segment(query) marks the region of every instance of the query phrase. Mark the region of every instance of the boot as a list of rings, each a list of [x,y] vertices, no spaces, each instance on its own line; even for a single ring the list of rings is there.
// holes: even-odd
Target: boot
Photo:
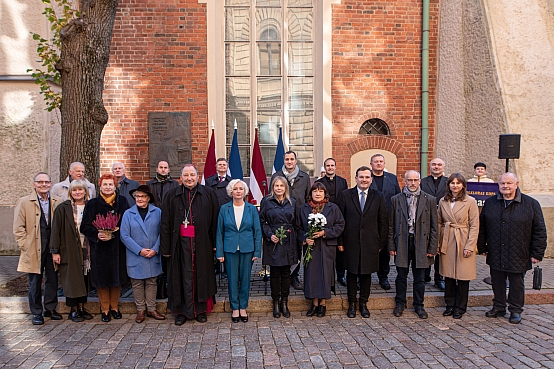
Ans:
[[[282,298],[281,299],[280,306],[280,310],[283,316],[283,317],[288,318],[290,317],[290,312],[288,306],[288,297],[284,297]]]
[[[273,300],[273,316],[274,318],[278,318],[280,317],[279,304],[279,300],[277,299],[275,300]]]

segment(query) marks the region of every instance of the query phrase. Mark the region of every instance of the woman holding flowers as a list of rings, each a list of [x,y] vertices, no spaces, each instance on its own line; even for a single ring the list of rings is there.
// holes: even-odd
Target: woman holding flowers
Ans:
[[[91,283],[97,290],[101,308],[103,322],[109,322],[112,315],[114,319],[121,319],[122,315],[119,311],[118,304],[120,293],[120,287],[127,279],[125,253],[125,247],[120,241],[119,229],[122,215],[129,207],[126,198],[115,193],[116,183],[115,175],[109,173],[101,176],[99,180],[100,196],[90,200],[85,207],[80,230],[87,238],[91,247]]]
[[[284,177],[278,176],[273,179],[271,193],[262,200],[260,208],[260,218],[262,226],[264,241],[262,264],[270,266],[270,284],[273,303],[273,318],[279,318],[281,314],[287,318],[291,316],[288,307],[288,299],[291,282],[290,271],[290,266],[298,263],[297,246],[297,240],[295,228],[295,199],[290,197],[288,182]]]
[[[298,238],[303,245],[304,278],[305,279],[304,290],[305,297],[312,300],[312,304],[305,316],[312,316],[316,314],[320,318],[326,315],[326,300],[331,298],[331,291],[334,284],[334,264],[336,255],[337,239],[344,229],[345,223],[342,214],[337,206],[329,201],[329,197],[326,187],[321,183],[315,182],[311,188],[308,201],[299,208],[296,221],[299,229]]]

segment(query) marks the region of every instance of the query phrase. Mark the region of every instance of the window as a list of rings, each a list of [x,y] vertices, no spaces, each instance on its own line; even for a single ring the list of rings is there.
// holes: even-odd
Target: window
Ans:
[[[388,125],[382,120],[377,118],[373,118],[365,121],[361,126],[358,133],[364,135],[389,135],[390,133]]]
[[[313,27],[314,9],[312,0],[225,0],[224,14],[225,82],[225,106],[226,152],[229,156],[235,122],[238,129],[239,148],[245,177],[250,173],[250,146],[253,141],[251,135],[257,122],[259,130],[259,140],[266,172],[271,173],[279,132],[279,125],[283,124],[283,133],[287,148],[296,152],[300,168],[313,176],[314,160],[314,33]]]

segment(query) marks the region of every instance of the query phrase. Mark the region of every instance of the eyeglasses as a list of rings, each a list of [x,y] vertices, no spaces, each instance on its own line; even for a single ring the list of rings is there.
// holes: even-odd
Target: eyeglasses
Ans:
[[[405,179],[406,182],[411,183],[411,182],[415,183],[420,181],[420,179]]]
[[[34,181],[34,183],[36,183],[40,185],[50,184],[52,182],[50,181]]]
[[[146,199],[150,197],[147,195],[135,195],[134,198],[137,199]]]

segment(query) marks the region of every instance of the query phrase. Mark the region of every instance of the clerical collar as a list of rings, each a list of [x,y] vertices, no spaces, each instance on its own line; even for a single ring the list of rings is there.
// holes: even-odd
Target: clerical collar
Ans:
[[[326,176],[329,180],[333,180],[334,179],[336,175],[335,174],[331,176],[330,176],[326,174]]]

